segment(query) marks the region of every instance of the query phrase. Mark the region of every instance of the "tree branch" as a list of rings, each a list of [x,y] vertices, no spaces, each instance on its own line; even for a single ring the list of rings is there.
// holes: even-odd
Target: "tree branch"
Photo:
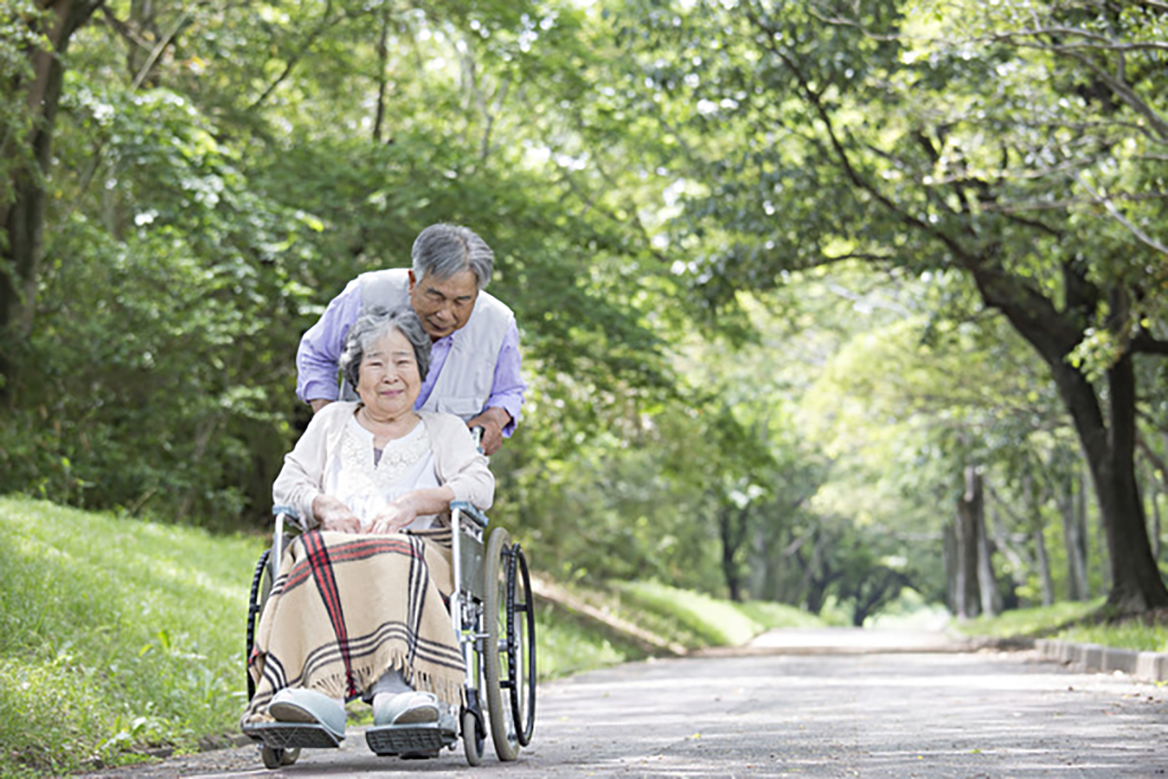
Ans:
[[[952,238],[923,219],[907,212],[863,176],[856,169],[835,128],[835,124],[820,96],[812,87],[807,77],[789,55],[775,44],[775,31],[762,21],[754,9],[749,6],[745,15],[755,27],[766,34],[764,38],[766,48],[782,61],[798,82],[800,90],[823,123],[832,150],[845,174],[855,187],[869,193],[875,200],[908,225],[934,238],[943,244],[967,267],[977,266],[977,260]]]
[[[1109,197],[1099,194],[1081,175],[1076,177],[1078,181],[1092,196],[1096,202],[1104,207],[1110,215],[1142,243],[1163,254],[1168,255],[1168,247],[1148,235],[1136,225],[1126,218],[1116,207]]]
[[[135,78],[131,86],[131,91],[137,91],[155,65],[162,53],[170,44],[192,14],[192,9],[188,9],[180,15],[167,35],[161,38],[151,51],[146,61]]]
[[[137,35],[135,31],[123,21],[119,19],[109,7],[103,4],[100,8],[105,21],[114,31],[130,44],[143,50],[149,50],[150,46],[148,42]]]
[[[1145,330],[1141,330],[1137,335],[1133,337],[1130,343],[1130,348],[1133,353],[1155,354],[1156,355],[1168,356],[1168,341],[1160,340],[1155,338]]]
[[[1041,45],[1041,48],[1057,51],[1079,50],[1083,49],[1121,52],[1140,51],[1168,51],[1168,43],[1148,42],[1125,44],[1117,43],[1112,39],[1100,34],[1076,28],[1059,26],[1050,26],[1005,32],[983,37],[978,40],[989,42],[1012,42],[1017,38],[1037,38],[1041,36],[1075,36],[1087,39],[1093,43]]]
[[[284,70],[246,110],[251,111],[257,109],[278,87],[291,73],[315,40],[329,28],[336,24],[345,17],[344,12],[339,13],[336,17],[329,19],[332,8],[332,0],[327,0],[326,6],[317,25],[297,48],[296,52],[286,61]]]
[[[1149,105],[1137,96],[1130,86],[1123,82],[1118,80],[1087,57],[1077,52],[1068,52],[1069,56],[1080,61],[1095,73],[1122,100],[1138,113],[1144,116],[1156,130],[1160,140],[1168,142],[1168,123]]]

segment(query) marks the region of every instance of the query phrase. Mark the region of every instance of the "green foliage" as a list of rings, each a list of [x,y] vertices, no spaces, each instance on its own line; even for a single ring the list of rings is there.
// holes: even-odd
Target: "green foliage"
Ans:
[[[492,463],[500,478],[496,513],[557,576],[585,583],[643,577],[708,593],[864,613],[888,603],[904,580],[935,601],[946,595],[941,539],[968,464],[978,464],[995,493],[1011,558],[995,556],[1001,586],[1024,604],[1043,597],[1034,539],[1046,538],[1054,585],[1063,591],[1067,568],[1059,520],[1081,462],[1050,372],[1067,363],[1094,381],[1135,348],[1141,452],[1153,477],[1168,425],[1164,364],[1147,344],[1165,339],[1168,266],[1156,246],[1164,224],[1163,81],[1155,78],[1165,18],[1151,7],[1109,10],[1057,1],[772,4],[631,0],[593,4],[447,0],[418,9],[385,2],[151,4],[112,1],[71,40],[54,142],[44,247],[30,332],[3,349],[15,361],[0,427],[0,490],[230,530],[262,523],[279,463],[308,417],[292,393],[296,342],[329,300],[359,271],[406,264],[416,232],[436,220],[469,224],[498,252],[492,291],[517,310],[530,393],[518,434]],[[30,159],[24,98],[31,46],[43,45],[30,1],[12,0],[0,25],[0,119],[0,206],[11,198],[12,172]],[[1057,358],[1040,361],[986,301],[1059,314]],[[1091,556],[1092,586],[1105,585],[1100,556]]]
[[[421,227],[441,220],[474,226],[498,251],[498,269],[492,290],[517,309],[528,372],[546,379],[562,398],[579,388],[565,416],[573,425],[560,447],[573,448],[577,429],[607,425],[630,397],[639,403],[670,393],[674,382],[660,337],[644,319],[652,301],[637,298],[637,280],[653,270],[633,271],[625,261],[642,255],[626,231],[564,204],[564,191],[524,164],[530,125],[500,116],[510,105],[505,84],[519,57],[543,29],[522,3],[445,3],[420,13],[377,3],[341,2],[324,8],[264,6],[256,12],[218,4],[183,9],[121,4],[110,10],[124,25],[87,25],[73,40],[54,147],[57,157],[34,326],[10,380],[13,408],[0,429],[1,490],[29,492],[84,506],[115,507],[223,528],[251,524],[267,513],[271,482],[308,413],[292,394],[296,343],[327,301],[361,270],[409,264],[409,247]],[[168,40],[155,61],[144,57],[136,40]],[[387,36],[384,59],[367,34],[371,26]],[[477,70],[479,81],[460,82],[457,64]],[[476,110],[479,89],[499,92]],[[539,424],[534,407],[525,424]]]
[[[33,0],[6,0],[0,11],[0,208],[7,208],[15,197],[12,174],[32,164],[32,149],[20,140],[28,136],[33,127],[33,117],[29,111],[21,87],[32,79],[32,70],[28,55],[29,50],[46,49],[47,43],[40,31],[48,19],[49,13]]]
[[[41,310],[24,369],[15,383],[16,424],[5,428],[6,489],[32,491],[79,505],[132,507],[136,511],[152,500],[155,513],[230,527],[251,499],[266,502],[267,484],[250,481],[246,472],[267,455],[269,472],[279,453],[248,451],[263,441],[283,445],[284,410],[292,407],[281,388],[292,374],[292,366],[276,357],[294,350],[295,316],[308,290],[293,281],[299,241],[312,232],[311,222],[250,191],[232,150],[213,140],[213,127],[181,97],[161,90],[131,97],[116,92],[106,97],[78,82],[75,110],[81,115],[104,119],[105,158],[99,164],[101,177],[119,187],[91,209],[62,202],[62,223],[53,231],[41,280]]]
[[[738,611],[757,625],[765,629],[817,627],[833,623],[829,620],[809,614],[805,611],[785,604],[766,601],[745,601],[734,606]]]

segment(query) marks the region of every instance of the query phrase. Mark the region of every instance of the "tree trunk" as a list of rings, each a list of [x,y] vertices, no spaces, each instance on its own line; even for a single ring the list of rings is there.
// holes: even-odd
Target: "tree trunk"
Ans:
[[[943,556],[946,575],[946,582],[947,604],[951,613],[955,615],[959,614],[961,607],[961,600],[958,596],[959,588],[958,571],[960,558],[957,537],[957,525],[958,521],[955,516],[953,522],[947,522],[943,529]]]
[[[1085,523],[1078,507],[1086,505],[1083,485],[1075,486],[1079,481],[1077,476],[1071,479],[1068,485],[1068,490],[1060,502],[1062,511],[1064,530],[1064,541],[1068,564],[1068,597],[1075,601],[1084,601],[1090,598],[1087,574],[1087,543]]]
[[[980,612],[987,616],[993,616],[1001,612],[1001,600],[996,583],[985,517],[985,500],[982,474],[974,467],[968,467],[965,472],[966,488],[965,499],[973,516],[976,534],[976,547],[977,577],[980,600]]]
[[[1135,376],[1130,354],[1124,354],[1108,372],[1112,416],[1110,429],[1087,429],[1080,432],[1100,507],[1102,522],[1106,537],[1112,586],[1107,601],[1108,606],[1121,613],[1137,612],[1168,607],[1168,595],[1151,551],[1144,512],[1135,475],[1134,449],[1135,433]],[[1074,375],[1082,381],[1081,375],[1076,370]]]
[[[391,4],[387,4],[382,15],[380,34],[377,46],[377,61],[378,65],[377,86],[378,95],[377,100],[374,125],[372,131],[372,140],[379,145],[383,139],[383,125],[387,109],[388,85],[388,35],[391,22]]]
[[[742,579],[736,557],[745,535],[746,509],[735,511],[729,508],[724,508],[719,511],[719,526],[722,544],[722,569],[728,592],[729,599],[733,602],[742,602]]]
[[[1009,277],[993,259],[974,259],[970,268],[986,304],[999,308],[1023,337],[1036,348],[1050,368],[1061,397],[1069,412],[1089,467],[1106,536],[1111,583],[1107,606],[1117,613],[1132,613],[1168,607],[1168,593],[1151,553],[1144,514],[1135,475],[1135,377],[1131,352],[1124,352],[1107,372],[1109,420],[1105,420],[1095,389],[1080,370],[1065,359],[1083,338],[1082,325],[1069,301],[1088,283],[1075,275],[1075,269],[1067,267],[1068,311],[1060,312],[1047,299]],[[1112,329],[1120,329],[1127,315],[1127,303],[1121,290],[1111,296]]]
[[[1030,534],[1035,548],[1036,561],[1040,577],[1042,597],[1042,605],[1047,606],[1052,605],[1054,601],[1054,589],[1048,553],[1045,545],[1044,526],[1041,517],[1041,505],[1044,501],[1044,497],[1038,496],[1035,489],[1033,477],[1028,474],[1025,480],[1025,495],[1027,511],[1029,515]]]
[[[1040,575],[1042,598],[1042,605],[1047,606],[1054,604],[1054,586],[1043,530],[1040,526],[1033,529],[1033,538]]]
[[[956,564],[955,589],[957,616],[962,619],[976,617],[980,611],[979,565],[979,538],[983,535],[979,529],[978,514],[980,510],[980,480],[970,467],[965,470],[966,490],[958,501],[956,530],[955,534],[956,548],[955,560]]]
[[[1158,500],[1158,484],[1153,474],[1148,477],[1148,496],[1151,506],[1151,527],[1150,532],[1152,556],[1154,560],[1159,561],[1160,555],[1160,543],[1161,521]]]
[[[8,267],[0,274],[0,400],[11,398],[14,386],[17,353],[31,332],[34,318],[37,277],[42,258],[45,214],[48,200],[45,183],[51,163],[53,129],[62,91],[64,68],[62,60],[72,36],[105,0],[39,0],[37,7],[51,11],[48,27],[44,32],[52,51],[37,49],[29,53],[32,75],[31,82],[15,85],[17,92],[26,91],[26,105],[32,119],[31,133],[24,142],[31,151],[26,163],[13,166],[7,186],[13,197],[8,203],[0,203],[0,268]]]

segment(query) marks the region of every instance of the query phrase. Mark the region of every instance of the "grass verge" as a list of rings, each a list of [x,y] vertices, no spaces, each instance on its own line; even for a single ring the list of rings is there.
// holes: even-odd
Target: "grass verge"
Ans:
[[[1062,602],[1048,606],[1014,610],[989,619],[983,617],[954,624],[955,628],[966,635],[999,639],[1022,639],[1050,638],[1079,643],[1089,643],[1116,648],[1168,653],[1168,612],[1158,612],[1118,619],[1108,618],[1102,609],[1105,599],[1101,597],[1087,602]]]
[[[0,776],[58,775],[83,768],[126,763],[165,748],[196,748],[202,738],[225,731],[241,712],[244,701],[244,629],[247,589],[262,543],[259,539],[213,537],[201,531],[84,512],[26,498],[0,498],[0,649]]]

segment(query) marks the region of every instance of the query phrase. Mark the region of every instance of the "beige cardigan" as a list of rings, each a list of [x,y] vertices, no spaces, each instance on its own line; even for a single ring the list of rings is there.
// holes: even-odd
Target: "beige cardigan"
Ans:
[[[317,527],[318,522],[312,510],[313,500],[322,493],[324,474],[328,472],[339,453],[341,438],[348,420],[355,414],[361,402],[332,402],[315,414],[308,427],[291,452],[286,455],[284,464],[273,486],[274,505],[291,507],[296,510],[309,528]],[[493,500],[494,478],[487,465],[487,458],[477,451],[469,430],[461,419],[450,414],[420,411],[435,457],[435,468],[439,484],[451,487],[457,501],[466,501],[483,511],[489,509]]]

